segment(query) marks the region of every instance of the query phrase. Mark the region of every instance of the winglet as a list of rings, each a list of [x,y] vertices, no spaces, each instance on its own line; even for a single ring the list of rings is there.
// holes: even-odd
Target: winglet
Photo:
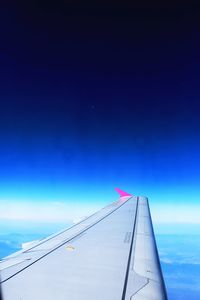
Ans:
[[[126,192],[119,189],[120,188],[115,188],[115,189],[120,196],[121,197],[128,196],[132,196],[132,195]]]

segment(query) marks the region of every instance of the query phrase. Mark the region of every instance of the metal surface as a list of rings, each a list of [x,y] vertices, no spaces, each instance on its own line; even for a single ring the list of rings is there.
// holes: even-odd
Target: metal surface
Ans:
[[[156,248],[148,204],[147,198],[130,196],[121,196],[118,202],[113,203],[95,214],[69,229],[61,232],[35,244],[27,249],[20,251],[4,259],[0,264],[1,272],[1,285],[3,292],[4,300],[13,300],[54,299],[87,300],[94,299],[98,300],[103,299],[115,300],[138,299],[166,299],[165,289]]]

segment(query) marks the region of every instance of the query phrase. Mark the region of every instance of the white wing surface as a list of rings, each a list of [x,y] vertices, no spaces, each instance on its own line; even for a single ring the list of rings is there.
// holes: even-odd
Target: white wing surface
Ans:
[[[161,270],[154,235],[147,197],[136,197],[116,189],[120,195],[119,200],[104,208],[93,215],[72,227],[49,237],[26,246],[23,250],[7,257],[0,262],[1,278],[1,290],[4,300],[64,300],[68,299],[73,300],[134,300],[167,299],[164,283]]]

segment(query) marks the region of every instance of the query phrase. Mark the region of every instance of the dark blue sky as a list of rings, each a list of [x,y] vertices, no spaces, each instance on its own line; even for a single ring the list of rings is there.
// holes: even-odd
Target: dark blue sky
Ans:
[[[114,198],[113,187],[118,186],[136,194],[147,194],[156,201],[172,201],[199,203],[200,131],[200,90],[199,86],[200,72],[200,8],[191,2],[189,7],[184,3],[175,2],[164,7],[155,3],[142,6],[116,2],[85,4],[63,1],[54,2],[33,1],[13,3],[8,1],[2,4],[0,19],[1,34],[0,67],[0,171],[1,199],[13,199],[54,200],[76,192],[79,198],[88,195],[92,198],[98,192],[98,197],[104,197],[104,191]]]

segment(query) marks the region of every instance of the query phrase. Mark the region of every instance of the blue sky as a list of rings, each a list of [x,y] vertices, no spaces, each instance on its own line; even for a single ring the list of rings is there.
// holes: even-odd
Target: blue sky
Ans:
[[[197,299],[199,293],[198,276],[199,272],[200,192],[199,186],[200,178],[200,91],[199,87],[200,69],[200,22],[200,9],[196,4],[176,1],[172,3],[139,3],[127,1],[121,2],[109,0],[104,5],[103,1],[88,4],[77,1],[30,1],[22,3],[3,2],[0,12],[1,39],[0,60],[0,240],[2,257],[20,248],[21,243],[43,237],[69,226],[113,201],[117,200],[117,195],[113,188],[118,187],[130,193],[149,197],[150,205],[158,247],[168,292],[170,299]]]
[[[21,6],[3,4],[0,21],[0,27],[5,28],[1,38],[3,46],[0,52],[1,70],[0,79],[0,215],[2,222],[24,222],[25,228],[28,222],[68,223],[84,216],[116,199],[114,188],[119,187],[133,194],[149,196],[153,219],[160,229],[178,232],[188,224],[188,228],[198,227],[199,195],[200,139],[199,72],[200,68],[199,51],[199,9],[190,5],[167,4],[167,7],[157,4],[145,7],[139,4],[117,3],[108,2],[105,8],[103,3],[89,5],[85,11],[80,3],[74,6],[59,0],[57,4],[29,1]]]
[[[194,130],[197,123],[197,112],[193,110],[193,123],[181,124],[173,120],[175,131],[167,125],[162,127],[163,116],[157,115],[157,120],[149,121],[149,126],[143,122],[142,114],[125,122],[119,118],[119,110],[124,108],[124,102],[119,102],[114,114],[106,123],[104,119],[113,103],[106,105],[90,100],[82,111],[84,120],[80,121],[79,115],[70,115],[69,108],[73,110],[67,101],[51,101],[51,107],[40,108],[38,101],[21,101],[14,99],[2,104],[5,114],[12,114],[12,118],[7,120],[4,124],[6,131],[2,133],[0,154],[1,170],[0,193],[1,219],[6,221],[11,220],[30,222],[64,223],[83,217],[117,199],[117,195],[113,189],[117,186],[131,193],[138,195],[144,195],[149,196],[154,223],[162,224],[163,232],[169,226],[169,233],[180,232],[180,225],[173,228],[172,224],[199,224],[199,163],[200,155],[198,139],[198,133]],[[192,111],[190,104],[186,102],[180,110],[176,108],[177,119],[181,119],[185,114],[189,123]],[[132,105],[131,101],[126,101],[126,110],[129,115],[128,108],[134,112],[135,109],[140,110],[142,104]],[[173,122],[168,115],[164,122]],[[15,110],[18,106],[22,106],[19,112]],[[122,131],[118,136],[117,129],[121,130],[122,125]],[[91,103],[95,103],[95,107],[90,108]],[[154,106],[148,110],[152,113]],[[66,134],[62,132],[65,125]],[[184,131],[179,133],[180,127]],[[159,105],[163,110],[163,104]],[[26,117],[32,115],[32,119]],[[173,102],[169,102],[168,107]]]

